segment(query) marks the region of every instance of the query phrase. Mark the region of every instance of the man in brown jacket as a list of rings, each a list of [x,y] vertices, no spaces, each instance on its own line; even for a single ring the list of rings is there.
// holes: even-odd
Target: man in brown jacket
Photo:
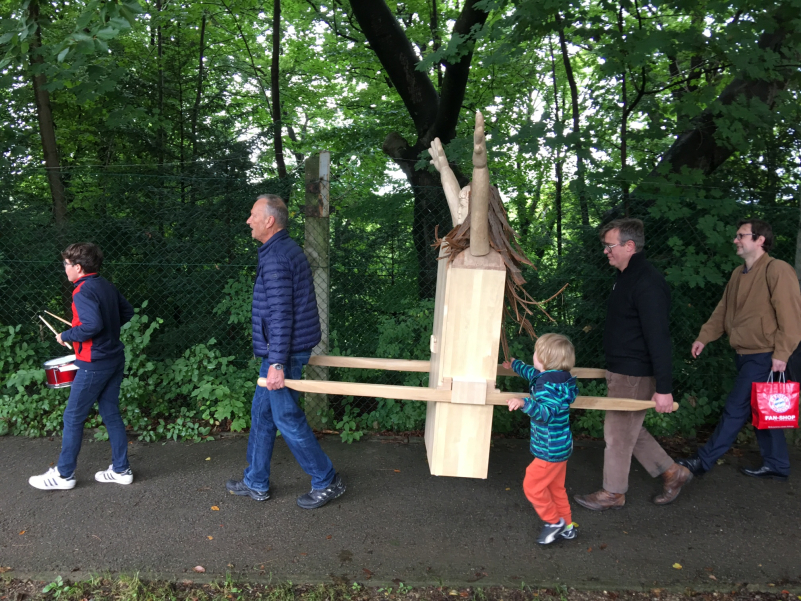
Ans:
[[[784,372],[789,358],[801,339],[801,293],[795,270],[788,263],[771,258],[768,253],[773,243],[772,227],[761,219],[740,220],[734,242],[737,254],[746,264],[735,269],[720,301],[709,320],[705,323],[691,349],[692,357],[697,358],[707,344],[726,334],[736,353],[737,378],[727,398],[722,416],[712,436],[692,457],[677,461],[696,475],[701,475],[715,465],[716,460],[729,450],[741,429],[751,416],[751,383],[766,381],[771,372]],[[741,473],[753,477],[786,480],[790,472],[789,459],[784,432],[780,429],[756,430],[763,463],[758,469],[741,468]]]

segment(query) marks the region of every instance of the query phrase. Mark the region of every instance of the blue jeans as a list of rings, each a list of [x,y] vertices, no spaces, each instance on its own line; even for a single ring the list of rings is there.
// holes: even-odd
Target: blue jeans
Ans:
[[[304,471],[311,476],[312,489],[322,489],[332,483],[336,474],[331,461],[323,451],[298,403],[299,393],[286,387],[274,391],[263,387],[257,387],[253,400],[251,415],[252,419],[247,448],[247,461],[249,465],[244,471],[244,483],[250,488],[257,491],[268,491],[270,484],[270,466],[276,434],[279,430],[288,447]],[[291,354],[288,364],[284,368],[286,379],[300,379],[304,365],[309,362],[310,352]],[[270,363],[263,358],[259,374],[261,378],[267,376]]]
[[[758,353],[746,355],[737,355],[736,362],[738,373],[733,387],[727,398],[722,415],[713,434],[705,445],[697,451],[704,470],[710,470],[719,458],[729,450],[735,441],[739,432],[751,417],[751,386],[753,382],[766,382],[772,367],[772,353]],[[789,457],[784,430],[780,429],[755,429],[756,435],[764,465],[781,474],[790,475]]]
[[[124,374],[124,361],[122,358],[118,365],[112,368],[100,370],[79,369],[73,382],[63,417],[64,424],[62,448],[58,463],[58,471],[64,477],[70,477],[75,471],[83,437],[84,424],[90,410],[96,401],[104,424],[107,430],[112,449],[113,470],[120,473],[129,469],[127,453],[127,437],[125,427],[119,411],[119,393]]]

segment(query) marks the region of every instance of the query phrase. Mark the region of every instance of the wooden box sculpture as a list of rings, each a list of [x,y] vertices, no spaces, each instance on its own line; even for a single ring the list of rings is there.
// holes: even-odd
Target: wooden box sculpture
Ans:
[[[452,391],[450,403],[429,402],[427,407],[425,441],[430,470],[433,475],[486,478],[488,466],[493,407],[487,404],[487,392],[495,390],[495,386],[503,310],[506,267],[500,253],[489,247],[488,228],[489,177],[483,127],[483,118],[479,112],[476,118],[473,160],[474,167],[472,184],[461,191],[453,173],[449,168],[439,140],[435,140],[430,151],[432,163],[440,171],[455,227],[461,224],[470,216],[470,247],[452,258],[446,243],[442,245],[438,271],[429,378],[429,387]]]

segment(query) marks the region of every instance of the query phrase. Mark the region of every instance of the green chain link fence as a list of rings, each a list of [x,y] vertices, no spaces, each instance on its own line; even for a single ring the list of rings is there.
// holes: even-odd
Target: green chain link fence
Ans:
[[[45,173],[0,174],[0,188],[9,201],[0,213],[0,325],[18,330],[5,338],[0,374],[5,380],[4,403],[9,406],[26,398],[40,404],[57,395],[62,404],[67,393],[42,389],[34,366],[63,353],[35,317],[45,309],[68,318],[71,287],[65,280],[59,252],[70,243],[90,240],[100,245],[106,257],[102,271],[140,311],[127,342],[131,349],[123,402],[129,426],[161,435],[204,437],[219,427],[246,428],[257,373],[250,344],[250,299],[258,249],[245,222],[257,194],[272,193],[289,200],[291,235],[305,248],[314,272],[325,338],[321,351],[330,354],[427,360],[433,315],[432,240],[414,235],[424,219],[419,208],[443,202],[440,188],[411,190],[402,182],[391,180],[379,191],[365,192],[346,174],[333,173],[331,184],[296,173],[283,180],[256,181],[238,173],[200,178],[143,167],[64,170],[71,203],[66,223],[55,225]],[[778,239],[773,255],[794,264],[799,223],[799,207],[720,198],[714,202],[670,195],[674,213],[658,210],[662,197],[656,197],[638,216],[646,222],[646,256],[664,273],[671,273],[674,380],[676,400],[684,400],[682,411],[672,416],[651,415],[648,423],[659,433],[694,433],[697,427],[714,422],[734,374],[731,352],[724,340],[709,346],[702,360],[690,361],[689,347],[720,298],[731,268],[738,262],[729,243],[738,218],[757,215],[773,223]],[[557,331],[569,335],[577,349],[578,366],[604,367],[602,342],[606,300],[615,277],[601,250],[596,227],[582,226],[568,214],[564,217],[561,256],[556,255],[552,214],[518,215],[510,202],[510,219],[536,269],[526,268],[527,290],[535,300],[549,298],[567,284],[565,291],[546,305],[532,320],[537,332]],[[349,440],[370,429],[402,431],[422,428],[425,403],[317,395],[306,396],[306,411],[316,428],[337,429]],[[308,368],[307,378],[427,386],[427,374]],[[59,404],[51,403],[50,416],[25,429],[23,414],[7,408],[0,416],[14,432],[35,434],[58,428]],[[511,354],[529,361],[534,345],[511,322],[505,325]],[[527,424],[499,409],[494,416],[496,432],[519,433]],[[593,435],[601,434],[600,412],[585,411],[575,415],[576,426]],[[605,394],[603,381],[583,381],[584,394]],[[24,359],[13,359],[11,351],[27,339],[32,350]],[[330,214],[313,209],[319,196],[329,196]],[[599,196],[594,222],[610,204],[610,196]],[[506,389],[523,390],[521,380],[501,379]],[[195,425],[188,430],[174,426],[179,418]],[[153,392],[169,386],[170,393]]]

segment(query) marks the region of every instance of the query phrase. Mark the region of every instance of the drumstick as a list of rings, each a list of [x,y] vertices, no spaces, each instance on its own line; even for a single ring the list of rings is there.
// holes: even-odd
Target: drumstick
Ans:
[[[41,315],[37,315],[45,325],[46,325],[57,337],[60,333],[55,330]],[[64,341],[61,341],[63,342],[59,343],[68,348],[72,348],[68,342]]]
[[[37,315],[42,322],[52,331],[54,335],[58,336],[59,334],[41,315]]]
[[[62,322],[72,327],[72,324],[68,321],[62,318],[57,315],[50,312],[46,310],[43,311],[48,314]]]

